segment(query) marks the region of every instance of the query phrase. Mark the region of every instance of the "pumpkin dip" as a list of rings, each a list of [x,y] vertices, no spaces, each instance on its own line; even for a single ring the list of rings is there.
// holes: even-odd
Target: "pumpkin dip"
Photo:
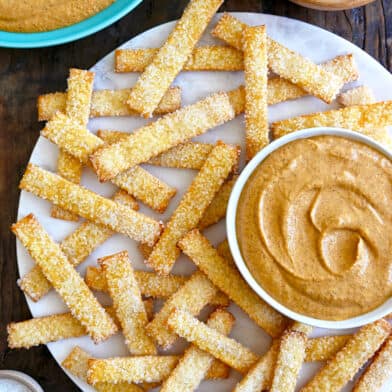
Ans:
[[[52,30],[74,24],[83,20],[99,12],[110,5],[115,0],[26,0],[22,1],[18,0],[0,0],[0,30],[16,32],[39,32]]]
[[[392,162],[381,153],[362,143],[336,136],[321,136],[292,142],[271,153],[255,170],[245,185],[238,204],[236,220],[238,240],[243,257],[251,273],[261,286],[274,298],[285,306],[299,313],[320,319],[341,320],[365,313],[379,306],[392,296]]]

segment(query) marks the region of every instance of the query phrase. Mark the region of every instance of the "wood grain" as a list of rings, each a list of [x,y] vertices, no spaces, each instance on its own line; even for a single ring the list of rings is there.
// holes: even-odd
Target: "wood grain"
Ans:
[[[15,221],[19,195],[18,184],[37,138],[40,125],[36,120],[36,99],[38,95],[50,91],[65,90],[69,67],[89,68],[102,57],[130,38],[156,25],[178,18],[188,0],[144,0],[134,11],[112,26],[94,35],[76,42],[52,48],[29,50],[0,49],[0,212],[0,369],[12,369],[24,371],[37,379],[46,391],[74,391],[78,390],[55,362],[45,347],[34,348],[28,351],[22,350],[11,351],[7,349],[5,327],[8,322],[22,320],[30,317],[25,300],[15,283],[18,276],[15,251],[15,240],[8,227]],[[291,17],[314,24],[331,31],[347,39],[365,50],[390,70],[392,66],[392,4],[390,0],[376,1],[364,7],[348,11],[330,12],[315,11],[298,6],[285,0],[227,0],[220,10],[229,11],[247,11],[260,12]]]

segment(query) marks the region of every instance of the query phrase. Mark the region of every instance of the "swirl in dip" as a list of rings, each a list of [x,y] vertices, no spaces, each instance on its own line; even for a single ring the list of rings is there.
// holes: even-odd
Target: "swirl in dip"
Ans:
[[[343,320],[371,311],[389,299],[392,293],[392,162],[381,153],[362,143],[336,136],[320,136],[293,141],[272,152],[255,170],[245,185],[239,200],[236,219],[237,237],[242,255],[252,275],[269,294],[284,306],[299,313],[316,318],[330,320]]]

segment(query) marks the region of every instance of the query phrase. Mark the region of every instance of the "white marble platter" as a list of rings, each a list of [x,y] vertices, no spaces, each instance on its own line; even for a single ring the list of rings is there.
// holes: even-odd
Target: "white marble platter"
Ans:
[[[309,24],[282,17],[252,13],[232,13],[238,18],[251,25],[267,24],[268,35],[290,48],[310,58],[316,62],[322,62],[342,54],[353,53],[360,71],[360,79],[354,84],[345,86],[346,89],[355,85],[366,84],[374,91],[377,100],[392,99],[392,75],[375,60],[363,51],[347,41],[331,33]],[[182,72],[173,83],[182,87],[183,105],[191,104],[211,93],[221,90],[230,90],[243,83],[243,75],[239,72]],[[60,363],[68,354],[74,346],[78,345],[97,357],[124,356],[127,352],[122,335],[117,334],[101,345],[94,345],[88,337],[70,339],[48,344],[49,349],[56,361]],[[76,223],[61,221],[50,217],[50,203],[22,191],[19,205],[18,220],[32,211],[54,239],[60,241],[77,227]],[[230,309],[236,317],[236,323],[231,336],[259,354],[265,353],[271,339],[234,305],[230,305]],[[168,209],[162,216],[145,207],[141,205],[141,211],[158,219],[167,220],[195,175],[194,171],[145,166],[155,175],[179,190],[176,197],[172,200]],[[137,74],[117,74],[113,72],[114,54],[110,53],[91,68],[96,72],[94,89],[117,89],[131,87],[137,79]],[[91,254],[78,270],[83,276],[87,265],[95,265],[97,258],[126,249],[128,250],[135,269],[146,269],[135,242],[121,235],[115,235]],[[283,103],[270,107],[269,114],[270,122],[298,115],[328,109],[328,105],[313,97],[307,97]],[[211,143],[219,139],[244,146],[244,132],[243,115],[197,138],[197,140]],[[174,22],[170,22],[145,32],[122,45],[121,48],[136,48],[159,47],[173,28]],[[116,129],[131,132],[146,123],[144,119],[132,117],[113,118],[90,119],[89,129],[94,132],[99,129]],[[29,161],[52,171],[56,171],[57,147],[40,136]],[[28,305],[34,317],[42,316],[66,311],[66,307],[55,292],[51,293],[36,303],[27,298]],[[240,378],[239,374],[233,371],[229,379],[217,382],[204,381],[198,390],[204,392],[209,391],[222,392],[231,390]],[[81,183],[88,188],[105,196],[112,195],[114,188],[109,184],[100,184],[91,170],[85,169]],[[21,244],[17,242],[17,253],[19,272],[21,277],[32,268],[34,263]],[[207,236],[214,245],[225,239],[225,227],[223,221],[206,231]],[[182,255],[174,267],[173,273],[190,274],[196,267]],[[304,365],[297,388],[306,382],[322,364],[316,363]],[[208,34],[219,18],[218,14],[199,44],[220,44]],[[75,383],[84,391],[93,391],[90,386],[69,374]],[[323,330],[317,329],[311,336],[317,336],[338,333],[331,330]],[[170,352],[181,352],[185,342],[179,342]],[[389,384],[384,387],[383,392],[392,391],[392,379]],[[102,295],[103,302],[109,300]],[[349,384],[344,391],[351,389]],[[344,334],[350,331],[339,331]]]

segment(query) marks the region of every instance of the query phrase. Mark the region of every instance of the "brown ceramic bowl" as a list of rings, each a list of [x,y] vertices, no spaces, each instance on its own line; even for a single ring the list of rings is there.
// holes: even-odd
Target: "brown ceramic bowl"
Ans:
[[[294,3],[302,6],[319,10],[331,11],[344,10],[359,7],[370,3],[375,0],[289,0]]]

